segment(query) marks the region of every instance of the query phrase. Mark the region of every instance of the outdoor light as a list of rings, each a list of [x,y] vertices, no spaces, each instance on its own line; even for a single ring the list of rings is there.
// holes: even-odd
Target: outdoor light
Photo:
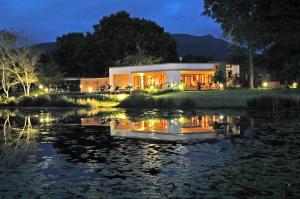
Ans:
[[[81,83],[79,87],[82,89],[82,86]]]
[[[219,85],[220,90],[223,90],[224,89],[224,85],[225,84],[221,83]]]
[[[268,83],[267,82],[263,82],[262,86],[266,88],[267,86],[268,88]]]
[[[125,99],[127,97],[126,94],[119,94],[117,97],[118,100],[121,101]]]
[[[182,118],[181,116],[178,120],[181,125],[185,123],[186,122],[186,118],[182,116]]]
[[[298,84],[299,83],[295,82],[292,84],[292,88],[298,88]]]
[[[47,94],[49,90],[48,88],[47,88],[44,89]]]
[[[43,89],[45,87],[43,85],[39,85],[39,89]]]
[[[224,115],[220,115],[220,120],[223,120],[224,119]]]
[[[181,91],[183,91],[185,87],[186,86],[182,83],[181,82],[178,86],[178,89]]]

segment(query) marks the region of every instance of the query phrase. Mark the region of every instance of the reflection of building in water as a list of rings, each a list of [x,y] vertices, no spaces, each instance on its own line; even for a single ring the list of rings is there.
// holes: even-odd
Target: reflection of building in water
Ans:
[[[226,117],[226,121],[227,133],[230,135],[240,135],[240,124],[239,126],[240,117]]]
[[[196,117],[189,117],[169,119],[154,119],[154,118],[135,121],[131,121],[129,118],[123,119],[117,119],[111,121],[111,135],[117,137],[125,137],[147,139],[154,139],[168,141],[186,140],[195,139],[211,139],[216,137],[215,131],[213,129],[214,117],[210,117],[204,116],[200,117],[194,116]]]
[[[239,134],[239,127],[236,127],[235,124],[236,120],[232,119],[232,117],[214,116],[191,116],[187,117],[171,118],[166,119],[162,118],[147,118],[135,121],[130,119],[129,117],[124,117],[112,119],[98,118],[82,118],[81,121],[82,126],[110,126],[111,136],[118,137],[138,138],[145,139],[154,139],[170,141],[182,140],[199,139],[209,139],[216,138],[216,133],[214,129],[215,123],[228,123],[227,131],[230,131],[230,134]]]
[[[110,121],[112,120],[104,118],[100,118],[94,117],[96,118],[81,118],[81,126],[110,126]]]

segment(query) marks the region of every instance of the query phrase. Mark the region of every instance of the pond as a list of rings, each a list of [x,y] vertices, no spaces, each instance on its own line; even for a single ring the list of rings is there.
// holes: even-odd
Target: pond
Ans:
[[[294,112],[276,114],[267,112],[256,112],[229,110],[192,110],[187,111],[177,110],[170,111],[154,110],[126,110],[122,109],[76,110],[63,109],[37,110],[0,110],[0,198],[147,198],[300,198],[300,117]]]

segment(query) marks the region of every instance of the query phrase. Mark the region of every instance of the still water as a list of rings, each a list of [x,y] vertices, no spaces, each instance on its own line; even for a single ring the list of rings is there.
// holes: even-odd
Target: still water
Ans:
[[[104,110],[23,110],[0,110],[0,198],[186,198],[300,198],[300,117],[295,113],[284,113],[276,114],[265,112],[227,111],[222,110],[206,111],[200,110],[186,111],[178,110],[170,111],[150,110],[144,111],[116,109]]]

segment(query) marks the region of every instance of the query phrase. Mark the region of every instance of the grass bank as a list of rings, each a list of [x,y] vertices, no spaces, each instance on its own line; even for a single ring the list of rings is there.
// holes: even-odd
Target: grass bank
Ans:
[[[292,96],[300,96],[300,90],[246,90],[240,89],[242,90],[235,90],[213,91],[194,91],[176,92],[158,95],[152,96],[140,96],[142,95],[131,96],[123,101],[119,105],[120,107],[129,108],[190,108],[213,109],[224,109],[237,108],[244,109],[248,108],[248,100],[259,97],[267,95]]]
[[[114,107],[118,105],[120,101],[124,99],[127,96],[122,94],[118,95],[108,95],[88,94],[84,95],[80,94],[74,95],[55,95],[41,94],[43,95],[32,96],[12,97],[5,101],[0,100],[0,107],[37,107],[35,108],[52,107],[64,108],[73,107],[87,107],[91,108],[106,107]]]

